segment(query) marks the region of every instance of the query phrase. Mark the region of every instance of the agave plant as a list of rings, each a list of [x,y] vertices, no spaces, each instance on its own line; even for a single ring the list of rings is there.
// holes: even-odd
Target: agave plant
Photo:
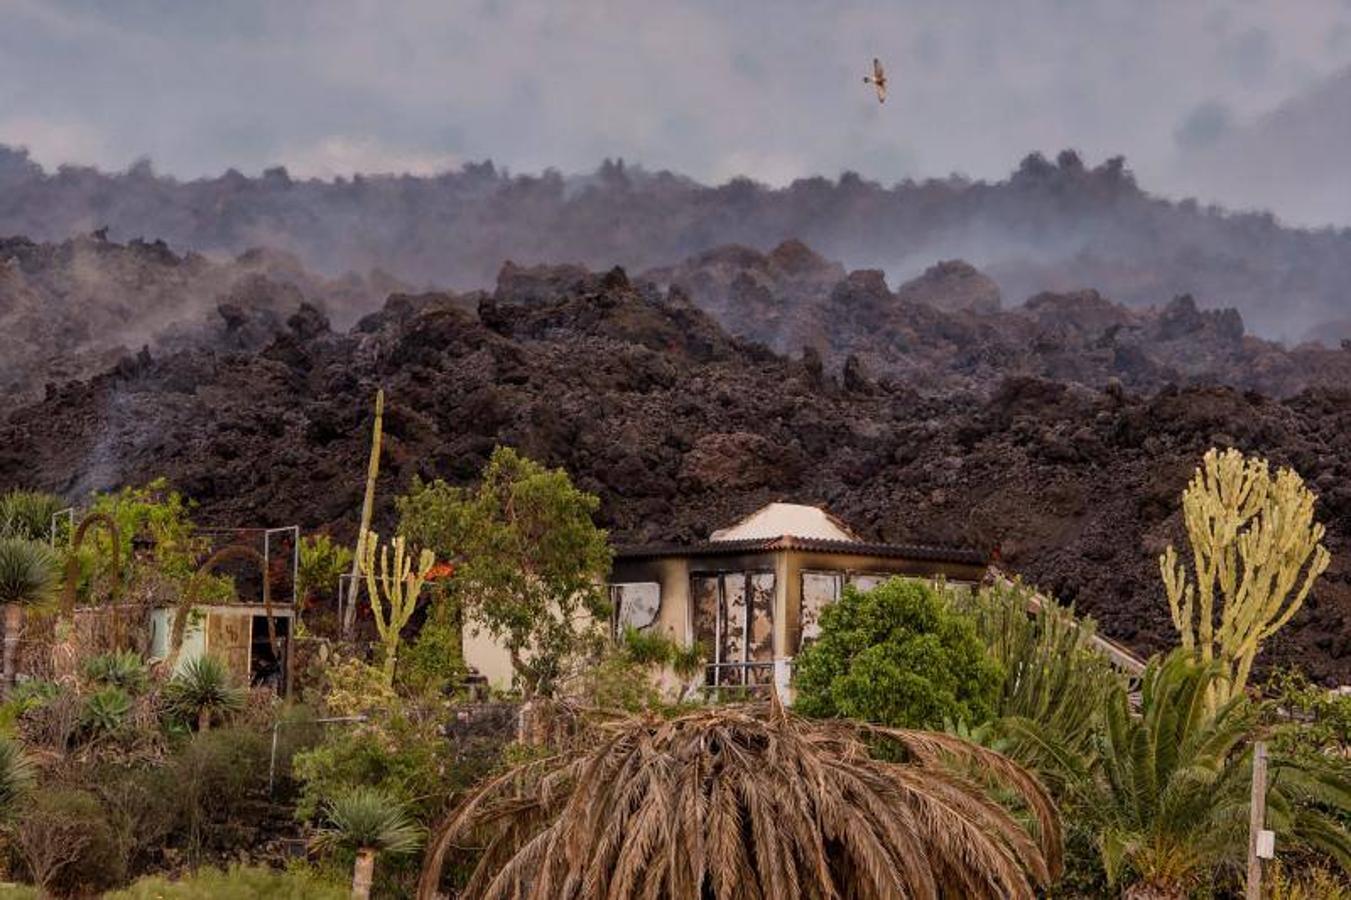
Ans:
[[[375,859],[379,853],[395,855],[410,853],[422,846],[423,830],[410,817],[401,801],[382,790],[365,786],[346,789],[324,804],[324,825],[315,839],[315,845],[321,849],[348,849],[356,853],[353,881],[353,898],[369,898]]]
[[[247,691],[233,684],[228,668],[221,660],[212,656],[201,656],[185,661],[166,686],[164,694],[166,703],[170,710],[190,721],[196,721],[199,732],[209,730],[213,721],[237,712],[245,706]]]
[[[19,634],[22,628],[25,609],[44,608],[56,602],[59,591],[59,558],[48,546],[40,542],[18,537],[0,538],[0,607],[3,611],[4,638],[2,664],[4,682],[9,686],[14,683]]]
[[[520,765],[476,789],[437,830],[425,858],[418,897],[433,898],[450,849],[478,842],[484,845],[464,898],[510,896],[524,900],[589,897],[758,898],[1014,898],[1029,900],[1053,879],[1061,865],[1060,827],[1053,805],[1039,782],[1021,767],[995,752],[950,735],[799,718],[781,709],[743,706],[710,708],[667,719],[652,715],[600,722],[577,748]],[[1016,809],[995,800],[996,792]]]
[[[50,537],[53,519],[66,505],[58,496],[46,493],[14,490],[0,496],[0,536],[45,541]]]
[[[121,688],[131,694],[139,694],[145,689],[149,678],[146,666],[139,654],[133,651],[114,651],[87,658],[81,666],[81,672],[86,682],[96,686]]]
[[[117,686],[105,686],[85,697],[80,716],[80,724],[89,736],[98,736],[112,734],[120,730],[132,708],[132,699],[125,689]]]

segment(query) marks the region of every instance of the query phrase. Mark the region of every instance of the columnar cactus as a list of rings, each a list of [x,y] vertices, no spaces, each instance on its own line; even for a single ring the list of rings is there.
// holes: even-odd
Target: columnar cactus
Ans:
[[[1260,646],[1297,613],[1316,579],[1327,567],[1331,557],[1322,543],[1325,528],[1314,519],[1315,496],[1294,471],[1281,467],[1272,478],[1267,461],[1232,450],[1209,450],[1183,494],[1183,513],[1193,557],[1192,579],[1171,544],[1159,560],[1172,618],[1185,646],[1203,660],[1221,659],[1229,677],[1207,697],[1212,709],[1244,689]]]
[[[362,572],[365,576],[375,622],[384,651],[383,670],[386,683],[392,685],[394,677],[401,631],[413,614],[419,594],[436,561],[433,552],[427,549],[421,550],[416,571],[405,549],[405,540],[401,535],[392,539],[393,559],[391,567],[390,546],[385,546],[379,556],[379,574],[376,569],[379,534],[369,530],[364,537],[358,559]]]
[[[376,394],[374,422],[372,432],[372,440],[356,550],[353,559],[352,572],[352,590],[345,609],[342,625],[344,638],[351,639],[355,625],[355,614],[357,597],[356,582],[359,571],[362,548],[369,530],[373,512],[374,497],[379,470],[382,442],[384,395],[383,389],[379,389]],[[376,598],[372,595],[372,606],[376,604]]]

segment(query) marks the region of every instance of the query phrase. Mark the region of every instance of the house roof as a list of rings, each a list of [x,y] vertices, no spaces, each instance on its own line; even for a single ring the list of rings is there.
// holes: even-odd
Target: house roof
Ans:
[[[866,557],[880,557],[984,566],[990,561],[987,555],[970,549],[934,545],[877,543],[862,541],[844,523],[817,507],[785,503],[770,503],[732,525],[713,532],[707,541],[683,545],[670,543],[616,548],[616,559],[641,560],[665,557],[683,557],[739,554],[796,550]]]
[[[664,544],[624,547],[616,548],[616,559],[639,560],[667,557],[681,557],[723,555],[796,550],[868,557],[881,557],[984,566],[989,562],[988,554],[961,548],[913,544],[892,544],[787,535],[756,537],[731,540],[721,539],[686,545]]]
[[[858,538],[844,523],[819,508],[811,506],[776,502],[768,504],[733,525],[713,532],[710,536],[710,542],[773,538],[788,536],[802,538],[858,542]]]

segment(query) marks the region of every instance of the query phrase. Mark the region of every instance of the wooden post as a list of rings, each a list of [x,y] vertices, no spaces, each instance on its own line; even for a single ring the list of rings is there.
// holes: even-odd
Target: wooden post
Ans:
[[[1255,741],[1253,747],[1252,774],[1250,811],[1250,831],[1248,847],[1246,900],[1261,900],[1262,894],[1261,882],[1262,874],[1261,861],[1258,856],[1258,843],[1259,833],[1265,828],[1265,808],[1267,773],[1267,749],[1264,741]]]

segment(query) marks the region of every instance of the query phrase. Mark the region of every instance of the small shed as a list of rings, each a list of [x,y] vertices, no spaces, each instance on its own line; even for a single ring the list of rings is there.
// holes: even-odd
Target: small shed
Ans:
[[[272,686],[281,694],[287,687],[289,637],[292,632],[294,612],[290,607],[274,606],[272,612],[275,634],[275,647],[269,633],[267,610],[259,604],[196,605],[189,616],[177,665],[180,670],[187,661],[211,654],[223,660],[239,684]],[[162,659],[167,658],[172,631],[178,610],[172,607],[160,607],[151,612],[150,656]]]

